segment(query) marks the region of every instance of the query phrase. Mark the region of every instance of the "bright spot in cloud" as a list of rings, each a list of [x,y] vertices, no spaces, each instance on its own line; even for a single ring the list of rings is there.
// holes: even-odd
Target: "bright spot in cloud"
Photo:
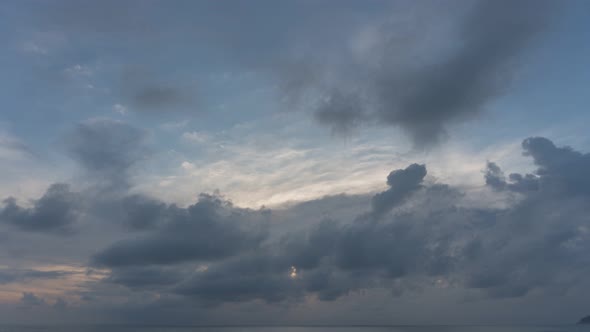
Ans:
[[[297,276],[297,269],[293,266],[291,266],[289,276],[293,279],[295,279]]]
[[[185,170],[190,171],[188,170],[193,170],[195,167],[195,165],[189,162],[185,161],[183,163],[182,161],[181,167]]]

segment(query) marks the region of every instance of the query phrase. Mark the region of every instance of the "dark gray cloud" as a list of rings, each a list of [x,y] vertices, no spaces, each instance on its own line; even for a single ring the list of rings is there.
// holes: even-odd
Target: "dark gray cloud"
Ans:
[[[377,217],[382,215],[390,210],[395,206],[399,204],[411,193],[421,187],[422,181],[426,175],[427,171],[425,165],[412,164],[405,169],[392,171],[387,178],[387,183],[391,188],[374,196],[372,202],[373,212]]]
[[[443,184],[423,184],[426,166],[416,164],[391,172],[388,178],[389,189],[373,196],[367,212],[359,213],[351,223],[328,219],[302,229],[285,229],[262,242],[254,241],[220,255],[214,254],[200,244],[183,246],[183,236],[163,228],[146,238],[125,240],[96,256],[96,261],[112,268],[111,277],[106,280],[134,289],[157,287],[161,291],[188,298],[208,307],[231,302],[241,303],[259,300],[268,303],[299,301],[310,295],[322,301],[332,301],[373,288],[387,288],[397,296],[440,281],[449,288],[475,292],[484,298],[524,298],[533,292],[563,296],[589,274],[585,252],[589,247],[585,225],[589,222],[588,195],[579,186],[571,187],[573,180],[563,172],[585,166],[588,157],[569,148],[557,148],[547,139],[531,138],[523,142],[524,153],[533,157],[538,168],[532,175],[511,174],[507,182],[499,165],[489,161],[485,177],[488,185],[496,191],[518,192],[522,197],[506,208],[466,208],[460,203],[463,195],[459,190]],[[202,233],[226,245],[224,231],[210,232],[206,229]],[[580,172],[571,172],[583,185],[588,175]],[[198,230],[181,227],[183,234],[194,234]],[[308,209],[321,203],[323,199],[305,204]],[[174,248],[175,256],[161,256]],[[333,199],[326,199],[326,203],[333,207]]]
[[[124,71],[121,81],[121,96],[126,104],[130,105],[131,110],[141,112],[171,112],[183,109],[189,109],[194,110],[196,92],[194,87],[180,85],[176,82],[182,80],[178,78],[174,79],[167,79],[160,77],[153,73],[149,69],[142,67],[133,67]]]
[[[410,133],[417,144],[429,144],[439,139],[444,135],[445,125],[454,121],[466,119],[483,111],[483,107],[494,97],[506,91],[518,58],[528,47],[533,38],[546,26],[550,8],[547,1],[536,1],[521,0],[512,2],[492,1],[483,1],[477,4],[465,21],[460,25],[456,42],[460,45],[448,58],[400,78],[391,73],[377,79],[378,98],[382,103],[377,112],[378,120],[401,126]]]
[[[224,4],[209,2],[176,2],[172,5],[158,1],[129,1],[122,5],[117,2],[58,1],[50,6],[39,6],[40,26],[62,30],[72,44],[92,49],[96,55],[83,57],[120,57],[121,49],[133,53],[134,62],[121,64],[120,87],[116,93],[131,110],[159,113],[177,110],[195,110],[195,80],[199,82],[201,64],[215,62],[242,66],[271,77],[291,100],[308,100],[308,93],[319,98],[314,115],[319,122],[338,132],[348,132],[363,124],[395,126],[405,130],[417,146],[427,146],[445,137],[451,125],[478,116],[496,97],[513,89],[512,82],[529,48],[564,4],[543,0],[495,1],[491,0],[431,2],[418,3],[378,1],[360,4],[353,1],[304,1],[288,4],[259,0],[254,4],[247,2]]]
[[[132,289],[137,288],[144,288],[149,287],[153,289],[157,287],[163,287],[177,284],[185,278],[188,272],[178,268],[169,268],[158,266],[132,266],[130,267],[126,267],[114,269],[110,275],[105,281],[112,283],[126,286]]]
[[[11,225],[25,231],[63,233],[67,233],[72,230],[72,226],[76,219],[76,206],[77,198],[75,194],[71,192],[69,186],[65,184],[54,184],[50,186],[42,197],[35,201],[31,207],[21,207],[14,198],[5,199],[0,210],[0,222]]]
[[[297,232],[290,231],[270,242],[252,242],[223,255],[217,255],[207,246],[207,242],[195,237],[189,247],[183,244],[183,236],[176,232],[170,233],[166,226],[148,238],[127,240],[112,246],[95,257],[95,263],[113,268],[112,276],[108,280],[131,288],[154,287],[160,286],[170,289],[176,294],[186,296],[208,305],[226,302],[244,302],[258,299],[268,302],[277,302],[292,299],[302,299],[304,295],[312,293],[322,300],[335,300],[342,296],[361,289],[385,285],[398,278],[424,270],[433,275],[447,271],[449,262],[442,244],[426,248],[431,238],[423,235],[424,228],[415,228],[416,221],[407,217],[400,222],[375,223],[374,217],[382,217],[411,194],[422,188],[421,184],[426,172],[425,166],[414,164],[404,169],[393,171],[388,177],[389,189],[372,197],[374,204],[370,213],[361,214],[353,224],[343,224],[339,222],[326,220],[308,230]],[[216,243],[220,251],[232,246],[221,232],[210,232],[206,229],[199,231]],[[185,268],[187,262],[201,262],[205,267],[197,271]],[[197,233],[198,222],[194,222],[195,228],[182,227],[179,231],[186,235]],[[432,195],[449,195],[448,191],[436,187]],[[298,272],[294,279],[290,274],[294,267]],[[147,268],[145,275],[137,272],[143,271],[138,266]]]
[[[486,185],[487,185],[495,189],[503,189],[506,187],[506,183],[504,174],[501,169],[496,163],[492,162],[488,162],[486,167],[485,176]]]
[[[70,154],[89,174],[88,178],[93,179],[94,183],[110,187],[119,187],[129,185],[129,170],[148,155],[145,143],[146,135],[141,130],[122,122],[104,119],[97,119],[84,122],[78,125],[74,132],[69,136],[66,145]]]
[[[124,224],[136,229],[141,229],[150,228],[166,222],[168,218],[174,217],[174,213],[169,213],[170,211],[166,204],[158,200],[140,195],[130,195],[121,200],[121,206],[125,217],[123,217]]]
[[[159,200],[143,194],[131,194],[127,192],[97,192],[93,190],[89,190],[79,193],[79,196],[84,199],[86,212],[100,220],[103,220],[127,231],[134,231],[149,230],[161,226],[176,217],[175,206],[169,206],[165,203]]]
[[[523,141],[522,146],[524,150],[524,154],[533,158],[535,165],[539,166],[536,172],[540,177],[540,184],[546,190],[561,191],[583,195],[590,195],[590,178],[587,174],[587,171],[590,166],[590,154],[584,154],[574,150],[569,147],[557,147],[548,139],[541,137],[532,137]]]
[[[363,108],[363,103],[359,96],[352,94],[338,92],[334,92],[324,101],[323,101],[315,112],[315,118],[320,124],[330,126],[336,134],[347,134],[367,120],[362,112],[358,112]]]
[[[470,248],[476,248],[474,257],[486,265],[483,273],[476,273],[470,277],[469,284],[477,288],[486,289],[492,296],[507,297],[516,297],[523,296],[536,289],[543,288],[559,293],[564,293],[579,281],[580,276],[589,272],[580,266],[587,260],[581,255],[583,250],[587,250],[588,242],[585,225],[590,221],[588,203],[590,196],[587,188],[589,176],[582,171],[589,164],[589,155],[578,152],[568,147],[556,147],[549,139],[538,137],[525,139],[522,144],[524,155],[532,157],[537,168],[533,174],[510,174],[509,181],[505,181],[502,171],[495,163],[488,163],[486,174],[486,182],[492,189],[519,192],[524,195],[521,201],[511,208],[496,214],[494,226],[488,236],[475,239]]]
[[[424,180],[427,166],[415,164],[391,172],[387,178],[388,189],[370,196],[332,196],[272,211],[241,209],[216,196],[203,195],[196,203],[185,208],[140,195],[122,192],[108,200],[101,196],[94,200],[85,192],[75,194],[86,203],[79,205],[85,215],[95,217],[97,227],[111,230],[102,241],[94,242],[92,248],[98,249],[90,263],[101,278],[84,284],[76,294],[86,299],[83,306],[107,312],[113,301],[122,312],[134,312],[133,318],[160,308],[173,316],[187,308],[201,312],[224,312],[228,306],[295,308],[310,297],[339,306],[350,298],[361,299],[374,289],[401,300],[410,295],[429,297],[431,287],[446,288],[438,291],[460,296],[449,301],[470,300],[477,305],[508,298],[524,302],[540,297],[560,299],[580,290],[590,275],[587,253],[590,248],[587,228],[590,223],[590,195],[586,188],[588,155],[566,147],[558,147],[545,138],[530,138],[523,141],[523,153],[532,158],[537,168],[528,175],[514,173],[506,178],[499,165],[489,161],[484,175],[488,187],[495,193],[505,193],[512,199],[506,207],[473,207],[469,202],[469,192],[447,185]],[[58,273],[47,274],[28,271],[3,271],[0,276],[4,283],[64,277]],[[71,303],[62,310],[66,312],[81,304]],[[131,299],[125,304],[116,301],[121,298]]]
[[[280,274],[273,270],[273,262],[263,255],[258,255],[251,257],[245,256],[227,263],[212,267],[208,270],[197,274],[187,281],[180,284],[174,291],[179,294],[197,299],[208,304],[216,304],[226,302],[238,302],[259,299],[271,302],[283,301],[294,295],[293,282],[289,278],[287,270]]]
[[[313,75],[309,75],[307,79],[299,79],[293,93],[300,94],[302,87],[320,91],[328,101],[320,103],[316,111],[316,120],[334,130],[346,132],[363,123],[395,126],[404,130],[417,146],[426,146],[434,143],[445,137],[448,127],[455,123],[467,120],[479,115],[494,98],[507,92],[526,52],[539,35],[548,25],[555,12],[555,4],[548,1],[519,0],[511,2],[483,0],[478,2],[445,4],[428,3],[413,9],[425,11],[423,16],[411,17],[417,20],[427,20],[441,31],[447,31],[445,45],[439,45],[432,39],[442,37],[426,27],[420,29],[394,25],[398,20],[390,20],[374,29],[371,36],[364,38],[375,39],[374,44],[361,59],[345,59],[348,53],[335,51],[328,64],[317,65]],[[346,64],[341,68],[333,66],[339,61]],[[314,63],[314,56],[309,56],[308,62]]]
[[[162,207],[169,219],[161,228],[156,231],[134,239],[126,240],[114,244],[94,257],[95,263],[102,266],[127,266],[153,264],[170,264],[191,261],[205,261],[219,259],[256,248],[265,237],[264,225],[257,223],[246,224],[253,212],[246,210],[241,211],[232,209],[227,203],[213,196],[202,195],[197,203],[186,208],[179,208],[174,205]]]
[[[539,189],[538,177],[532,174],[528,174],[524,175],[516,173],[511,173],[509,176],[509,182],[507,182],[504,174],[499,166],[493,162],[488,162],[486,168],[485,177],[486,185],[487,185],[496,190],[501,190],[508,189],[515,192],[521,192],[534,191]]]

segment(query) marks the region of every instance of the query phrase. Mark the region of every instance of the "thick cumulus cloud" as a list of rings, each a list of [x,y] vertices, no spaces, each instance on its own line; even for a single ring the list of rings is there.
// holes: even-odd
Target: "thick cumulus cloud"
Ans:
[[[94,259],[96,264],[104,266],[127,266],[153,264],[170,264],[191,261],[205,261],[218,259],[234,255],[238,253],[256,248],[265,237],[263,225],[253,222],[248,225],[248,220],[252,218],[252,212],[247,210],[242,211],[232,208],[218,198],[206,195],[202,195],[199,201],[185,209],[174,206],[160,206],[164,211],[158,213],[165,219],[157,230],[142,237],[116,243],[111,247],[100,253]]]
[[[343,296],[366,289],[381,287],[397,292],[404,292],[396,286],[396,282],[405,278],[444,275],[450,271],[453,263],[449,234],[452,225],[444,225],[449,228],[441,233],[442,221],[425,220],[421,217],[402,214],[394,221],[384,219],[378,222],[371,213],[363,213],[351,225],[332,220],[326,220],[306,231],[285,234],[272,243],[255,252],[212,264],[206,270],[195,273],[173,289],[175,293],[185,295],[206,303],[235,302],[258,300],[272,302],[303,299],[307,295],[312,295],[323,301],[333,301]],[[427,194],[442,199],[451,193],[438,187]],[[444,221],[453,221],[450,216]],[[481,218],[474,213],[473,218]],[[449,208],[443,211],[449,213]]]
[[[5,198],[0,206],[0,223],[26,231],[44,233],[68,234],[77,229],[76,223],[82,215],[86,218],[95,217],[104,220],[110,220],[131,229],[141,229],[153,227],[163,217],[157,214],[163,210],[164,203],[139,194],[128,194],[132,181],[131,170],[147,157],[148,150],[145,143],[146,133],[123,122],[106,119],[95,119],[80,123],[68,136],[65,144],[70,156],[79,164],[86,189],[75,191],[70,185],[63,183],[55,183],[49,186],[43,196],[26,204],[20,203],[13,197]]]
[[[548,139],[541,137],[533,137],[525,140],[522,145],[526,155],[531,156],[538,167],[537,173],[540,177],[540,184],[547,189],[582,195],[586,195],[590,194],[590,179],[587,175],[587,171],[590,166],[590,155],[578,152],[569,147],[557,147]]]
[[[537,176],[530,174],[523,175],[516,173],[511,173],[509,176],[509,182],[506,181],[506,178],[500,167],[495,162],[488,162],[485,173],[485,181],[487,185],[494,189],[499,191],[507,189],[511,191],[520,192],[533,191],[538,190],[538,180]]]
[[[321,300],[334,300],[354,290],[383,284],[416,268],[415,264],[428,250],[403,248],[410,244],[414,247],[424,243],[427,239],[411,234],[410,224],[398,225],[379,223],[378,219],[423,188],[421,184],[426,173],[425,165],[412,164],[406,168],[391,172],[387,180],[389,189],[374,196],[372,205],[367,212],[358,216],[353,224],[346,225],[341,222],[326,220],[306,231],[277,231],[271,236],[265,230],[273,220],[272,212],[237,209],[218,198],[204,195],[197,203],[186,208],[163,204],[150,204],[150,221],[155,215],[158,220],[151,221],[155,226],[146,233],[119,241],[94,256],[92,260],[95,266],[112,270],[105,282],[123,285],[132,289],[157,288],[178,295],[186,296],[207,304],[248,301],[258,299],[273,302],[302,298],[309,293],[316,294]],[[143,201],[132,198],[125,205],[138,204],[137,208],[143,207]],[[363,277],[363,270],[370,274]]]
[[[513,205],[506,208],[473,208],[461,203],[464,195],[460,190],[443,184],[425,183],[426,166],[416,164],[391,172],[387,179],[388,189],[374,195],[366,210],[351,221],[328,219],[304,229],[275,232],[264,238],[244,230],[244,217],[234,212],[222,217],[215,210],[222,203],[208,198],[188,208],[183,218],[170,220],[143,237],[134,237],[112,245],[94,257],[94,263],[112,271],[106,281],[136,290],[156,289],[160,292],[190,299],[206,306],[262,300],[267,303],[301,301],[311,296],[323,301],[332,301],[373,288],[389,288],[394,296],[415,290],[420,285],[442,284],[449,288],[471,291],[484,297],[499,298],[525,297],[532,293],[561,296],[581,283],[588,276],[586,251],[590,248],[588,232],[590,197],[580,184],[586,183],[587,174],[582,172],[588,162],[588,156],[568,148],[559,148],[545,138],[529,138],[523,142],[524,155],[531,156],[538,167],[532,175],[511,174],[507,182],[499,165],[488,161],[485,179],[490,189],[518,195]],[[259,219],[263,214],[250,211],[250,218]],[[226,228],[228,220],[237,222]]]
[[[77,293],[64,295],[68,303],[62,310],[66,312],[81,306],[94,309],[115,307],[126,312],[136,312],[136,317],[159,308],[171,315],[180,308],[192,308],[202,313],[222,310],[228,306],[258,307],[280,305],[285,308],[295,307],[310,300],[317,303],[343,303],[349,298],[363,297],[377,289],[401,299],[407,294],[428,293],[433,286],[475,301],[497,301],[501,299],[526,299],[545,296],[555,300],[583,288],[590,274],[587,252],[590,248],[590,193],[587,188],[589,155],[564,147],[558,147],[546,138],[528,138],[522,142],[523,155],[531,157],[537,168],[529,174],[515,173],[505,176],[501,166],[490,160],[485,167],[484,179],[490,195],[506,195],[512,201],[505,207],[470,206],[467,191],[440,183],[428,177],[425,165],[413,164],[389,173],[383,191],[367,197],[338,196],[328,197],[277,210],[255,210],[239,208],[217,196],[203,195],[192,205],[181,207],[127,191],[117,191],[116,200],[90,200],[85,192],[73,194],[86,203],[77,205],[80,213],[109,231],[100,242],[93,242],[94,254],[88,257],[89,275],[98,277],[81,285]],[[3,270],[0,274],[0,283],[15,284],[41,279],[58,279],[67,276],[57,272],[50,273],[33,270]],[[80,300],[71,300],[71,296],[79,296]],[[34,215],[34,207],[26,215]]]
[[[522,141],[523,154],[532,157],[537,169],[533,174],[510,174],[509,181],[505,180],[503,173],[499,166],[493,163],[488,163],[486,174],[486,184],[496,190],[521,193],[521,201],[513,207],[495,215],[495,227],[490,229],[488,236],[480,236],[474,239],[468,247],[472,256],[483,263],[475,265],[482,269],[473,273],[467,283],[471,286],[488,290],[493,296],[522,296],[538,288],[545,288],[564,293],[578,282],[588,271],[581,267],[588,261],[581,253],[588,249],[589,195],[587,186],[589,177],[582,170],[588,167],[590,155],[578,152],[568,147],[556,147],[548,138],[534,137]]]
[[[25,231],[66,233],[72,230],[72,226],[76,219],[76,208],[77,196],[71,192],[69,186],[65,184],[54,184],[50,186],[42,197],[34,201],[31,207],[24,207],[18,204],[14,198],[8,198],[4,200],[2,208],[0,210],[0,222],[8,224]]]
[[[420,185],[427,172],[425,165],[412,164],[405,169],[392,171],[387,178],[387,183],[391,188],[374,196],[372,201],[373,209],[373,213],[377,216],[384,214],[400,203],[410,193],[420,188]]]

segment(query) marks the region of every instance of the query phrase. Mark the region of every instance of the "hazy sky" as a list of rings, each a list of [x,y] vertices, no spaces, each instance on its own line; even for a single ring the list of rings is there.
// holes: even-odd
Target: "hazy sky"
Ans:
[[[0,116],[0,321],[17,323],[298,324],[571,323],[590,313],[590,137],[588,133],[590,94],[590,2],[582,0],[451,0],[437,1],[317,0],[183,1],[179,0],[13,1],[0,5],[0,89],[3,103]]]

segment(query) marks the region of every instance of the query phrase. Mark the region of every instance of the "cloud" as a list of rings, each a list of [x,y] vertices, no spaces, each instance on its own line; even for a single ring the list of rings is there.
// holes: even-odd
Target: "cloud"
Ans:
[[[109,49],[135,49],[136,65],[123,68],[120,79],[119,96],[132,111],[157,113],[196,109],[194,71],[158,71],[158,67],[169,68],[194,68],[195,62],[217,58],[223,63],[237,64],[249,71],[254,70],[278,85],[289,101],[302,100],[301,108],[313,108],[315,120],[337,132],[349,132],[362,125],[390,126],[400,128],[420,147],[431,145],[445,138],[453,125],[479,116],[498,97],[512,90],[521,65],[527,61],[527,52],[557,14],[558,5],[549,1],[518,0],[508,3],[489,0],[479,0],[475,2],[376,2],[362,6],[352,1],[302,2],[286,5],[261,0],[256,7],[249,4],[178,3],[173,6],[164,6],[158,1],[146,5],[142,2],[130,1],[124,5],[110,1],[94,4],[63,1],[42,11],[40,21],[64,31],[75,41],[99,40],[100,44],[92,45],[99,55],[113,56]],[[175,51],[154,57],[162,49]],[[142,14],[129,19],[129,12]],[[206,44],[197,51],[192,46]]]
[[[347,132],[363,123],[398,127],[405,131],[417,146],[428,146],[446,137],[449,126],[472,118],[482,113],[493,100],[509,91],[513,78],[524,60],[523,56],[540,34],[548,25],[555,11],[548,1],[519,0],[509,4],[496,1],[482,1],[457,4],[421,3],[403,11],[393,18],[361,29],[363,39],[354,43],[351,50],[334,50],[329,64],[314,65],[314,54],[303,54],[300,61],[315,67],[314,75],[299,80],[294,89],[291,84],[285,85],[288,94],[300,95],[302,89],[316,91],[327,101],[319,103],[314,115],[318,121],[338,132]],[[432,29],[411,23],[427,20]],[[436,43],[438,39],[445,40],[444,44]]]
[[[170,268],[154,266],[132,266],[113,269],[112,273],[106,278],[105,282],[126,286],[132,289],[139,289],[149,287],[154,289],[158,287],[163,287],[176,284],[183,280],[187,272],[177,268]]]
[[[47,190],[43,196],[34,202],[32,207],[28,208],[19,206],[14,198],[5,199],[3,206],[0,210],[0,221],[25,231],[61,233],[67,233],[72,230],[72,226],[76,220],[76,206],[77,198],[75,194],[71,192],[69,186],[65,184],[53,184]]]
[[[563,191],[569,193],[574,193],[582,195],[586,195],[590,194],[590,177],[587,176],[587,170],[590,165],[590,154],[583,154],[574,150],[569,147],[557,147],[548,139],[541,137],[532,137],[523,141],[522,146],[524,150],[524,154],[533,158],[534,163],[538,166],[537,173],[540,177],[540,185],[545,187],[548,190]]]
[[[126,115],[128,111],[128,109],[123,105],[116,103],[118,104],[114,104],[112,108],[114,112],[115,112],[121,115]]]
[[[438,183],[423,183],[427,167],[416,164],[391,172],[387,181],[390,188],[373,196],[365,212],[360,211],[353,220],[345,221],[325,217],[323,221],[300,228],[278,228],[281,219],[271,222],[275,226],[264,240],[240,242],[227,251],[228,238],[249,238],[237,227],[201,227],[202,221],[195,221],[194,226],[165,226],[144,237],[130,239],[116,244],[95,256],[95,263],[113,268],[109,281],[137,290],[157,287],[162,292],[189,298],[207,307],[227,303],[243,303],[260,300],[267,303],[302,301],[309,296],[325,301],[334,301],[373,288],[389,289],[397,296],[429,285],[438,284],[465,292],[474,291],[482,298],[524,298],[532,293],[563,294],[580,283],[588,273],[585,268],[588,232],[584,226],[588,221],[588,194],[578,186],[569,188],[570,178],[561,172],[585,166],[587,155],[565,148],[558,148],[547,139],[531,138],[523,142],[524,154],[533,157],[539,169],[525,176],[515,173],[506,182],[499,166],[489,161],[485,175],[488,186],[496,191],[518,192],[521,198],[506,208],[469,207],[464,204],[462,190]],[[307,209],[322,210],[323,203],[335,206],[333,200],[346,198],[333,197],[304,203]],[[184,243],[185,234],[204,234],[205,239],[195,235],[190,246]],[[575,173],[580,183],[585,183],[588,174]],[[212,251],[208,240],[223,244]],[[214,214],[204,213],[208,220],[217,220]],[[255,221],[263,215],[251,212]],[[189,211],[203,203],[198,201]],[[282,213],[272,212],[279,219]]]
[[[136,195],[129,195],[120,200],[120,205],[122,209],[123,217],[123,224],[135,229],[144,229],[157,226],[167,221],[170,216],[168,206],[163,202],[145,196],[134,194]]]
[[[19,282],[25,282],[33,280],[42,279],[57,279],[62,278],[68,276],[72,274],[72,272],[66,271],[45,271],[30,269],[19,270],[15,269],[0,269],[0,284],[5,284]]]
[[[424,165],[412,164],[405,169],[392,171],[387,178],[387,184],[391,187],[386,191],[382,192],[374,196],[372,201],[373,213],[378,217],[391,210],[394,206],[398,204],[411,193],[420,188],[420,185],[423,179],[426,175],[426,168]]]
[[[325,221],[307,231],[280,233],[263,242],[266,238],[259,235],[252,237],[247,231],[250,227],[240,214],[230,213],[236,223],[231,227],[212,227],[217,223],[223,225],[224,221],[216,214],[211,214],[210,197],[204,197],[201,201],[186,210],[199,210],[199,214],[191,213],[189,219],[174,217],[166,224],[145,237],[135,238],[116,243],[94,257],[95,265],[112,268],[111,276],[106,280],[132,288],[161,287],[176,294],[191,297],[207,305],[260,299],[269,302],[283,301],[289,299],[300,299],[307,293],[314,293],[322,300],[334,300],[353,291],[381,284],[404,275],[417,268],[416,262],[428,256],[432,249],[421,249],[429,240],[413,233],[410,219],[402,225],[388,223],[376,224],[366,219],[370,214],[360,214],[355,224],[347,225],[332,221]],[[410,194],[422,188],[420,184],[426,173],[425,166],[414,164],[404,169],[394,171],[387,177],[390,189],[374,196],[380,218]],[[442,263],[433,258],[429,271],[443,271]],[[204,264],[204,268],[195,271],[186,267],[189,262]],[[289,274],[293,265],[302,272],[294,278]],[[264,214],[248,212],[254,220],[264,218]],[[185,243],[184,237],[190,238],[191,243]],[[220,201],[212,201],[218,209]],[[204,220],[212,226],[203,227]],[[247,229],[236,233],[240,226]],[[362,277],[360,271],[365,271]]]
[[[0,160],[11,161],[17,160],[21,160],[32,156],[33,154],[29,147],[24,143],[18,139],[6,134],[0,132]]]
[[[493,162],[488,162],[485,174],[485,180],[487,185],[496,190],[501,190],[508,189],[515,192],[521,192],[534,191],[538,190],[539,183],[538,182],[538,177],[532,174],[523,175],[516,173],[509,174],[510,183],[506,181],[504,174],[499,166]]]
[[[24,307],[29,308],[37,306],[41,306],[45,305],[45,300],[35,295],[34,293],[30,292],[23,292],[22,295],[21,302]]]
[[[361,214],[351,225],[332,220],[326,220],[301,232],[288,232],[273,243],[249,254],[241,255],[223,261],[210,263],[207,270],[197,273],[179,284],[173,291],[208,304],[216,304],[222,302],[246,302],[254,300],[273,302],[303,299],[307,295],[312,295],[323,301],[333,301],[360,290],[381,287],[390,288],[396,280],[424,275],[431,276],[444,275],[451,270],[453,262],[446,232],[439,233],[438,223],[431,223],[416,216],[393,217],[377,223],[367,218],[368,214]],[[449,193],[443,190],[434,190],[429,194],[443,196]],[[291,276],[292,266],[298,271],[296,277]],[[403,169],[392,178],[400,179]],[[447,212],[443,210],[432,214]]]
[[[359,96],[352,94],[348,94],[340,92],[334,92],[325,99],[320,105],[315,112],[315,118],[320,124],[330,126],[335,133],[348,134],[355,128],[365,121],[366,121],[364,113],[358,111],[364,106]]]
[[[84,122],[78,125],[68,138],[66,145],[71,157],[80,164],[92,179],[98,184],[115,187],[125,186],[129,185],[130,169],[147,156],[147,149],[145,144],[146,134],[142,131],[123,122],[106,119],[96,119]]]
[[[123,74],[121,81],[121,96],[132,106],[132,110],[139,112],[150,112],[154,113],[163,112],[171,112],[193,107],[195,100],[195,89],[178,84],[179,79],[170,80],[157,76],[147,69],[142,67],[128,68]]]
[[[103,119],[96,119],[81,123],[70,134],[65,144],[70,155],[83,169],[83,181],[91,185],[85,190],[73,192],[68,184],[58,183],[52,184],[41,198],[33,201],[30,207],[19,205],[16,199],[11,197],[4,200],[0,210],[0,222],[10,225],[24,231],[43,232],[66,234],[74,230],[75,223],[81,216],[112,217],[130,229],[150,228],[158,217],[149,213],[159,211],[161,202],[157,202],[143,195],[126,195],[131,183],[131,172],[138,163],[147,157],[148,151],[145,143],[146,133],[122,122]]]
[[[139,312],[163,305],[168,308],[187,306],[205,312],[221,310],[229,305],[252,307],[280,304],[286,308],[298,308],[299,303],[345,303],[348,298],[361,299],[373,290],[381,290],[404,301],[406,294],[419,294],[427,299],[435,287],[478,303],[506,298],[530,299],[540,295],[557,300],[580,288],[589,275],[587,255],[590,241],[588,228],[589,192],[585,189],[588,155],[566,147],[558,147],[545,138],[528,138],[522,144],[524,154],[532,158],[537,168],[528,175],[516,173],[506,177],[498,164],[488,161],[484,175],[491,195],[506,194],[515,198],[505,205],[470,204],[472,191],[427,179],[426,165],[414,164],[388,173],[386,190],[370,195],[326,197],[272,210],[255,210],[239,208],[219,196],[203,195],[192,205],[181,207],[143,195],[122,191],[115,195],[98,195],[93,191],[76,192],[78,212],[88,218],[79,232],[101,232],[98,236],[86,234],[81,249],[88,253],[97,249],[87,262],[97,274],[90,273],[79,294],[93,295],[94,300],[84,302],[88,306],[118,306]],[[58,274],[38,274],[28,271],[4,270],[0,275],[4,283],[63,277]],[[73,301],[63,311],[81,305]],[[134,298],[123,306],[121,298]],[[35,205],[25,214],[34,215]]]
[[[584,225],[588,222],[588,212],[587,201],[590,197],[588,177],[582,170],[589,165],[590,155],[578,152],[568,147],[556,147],[548,138],[532,137],[522,141],[523,155],[532,157],[537,168],[533,174],[510,174],[510,181],[505,181],[501,168],[493,163],[488,163],[486,174],[487,184],[495,190],[518,192],[524,195],[521,201],[510,209],[496,214],[495,218],[498,225],[492,229],[487,238],[477,238],[470,248],[477,248],[477,259],[487,265],[485,274],[476,273],[469,282],[472,286],[487,290],[491,295],[499,297],[518,297],[523,296],[539,288],[559,292],[564,292],[578,282],[580,277],[587,272],[579,267],[585,259],[579,254],[588,247],[588,233]]]
[[[442,62],[427,66],[400,79],[391,73],[378,78],[378,97],[382,104],[377,112],[378,119],[403,128],[408,131],[417,144],[429,144],[444,136],[445,124],[464,119],[482,112],[484,106],[497,96],[505,91],[515,68],[516,60],[547,23],[548,7],[546,2],[520,0],[508,5],[495,1],[485,1],[478,3],[465,21],[459,28],[457,39],[461,46]]]
[[[144,236],[122,241],[114,244],[94,257],[95,264],[109,267],[142,265],[151,264],[170,264],[191,261],[206,261],[219,259],[233,255],[244,250],[250,250],[257,247],[265,237],[261,224],[252,223],[248,226],[247,221],[257,213],[246,210],[234,210],[223,201],[213,196],[202,195],[198,202],[186,208],[180,208],[173,205],[159,205],[160,215],[166,218],[161,228]]]

